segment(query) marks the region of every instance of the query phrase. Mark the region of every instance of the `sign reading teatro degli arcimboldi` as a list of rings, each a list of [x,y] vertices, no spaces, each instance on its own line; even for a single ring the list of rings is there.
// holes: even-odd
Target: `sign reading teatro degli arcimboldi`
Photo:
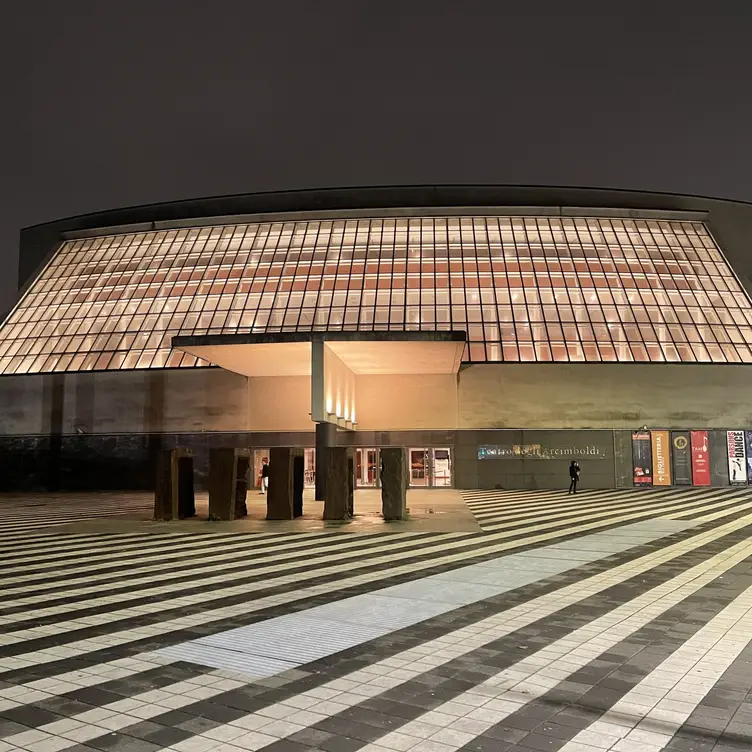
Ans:
[[[478,460],[517,459],[548,460],[577,459],[583,458],[594,459],[610,459],[612,455],[605,448],[593,444],[578,446],[545,445],[537,443],[533,444],[493,445],[482,445],[478,447]]]

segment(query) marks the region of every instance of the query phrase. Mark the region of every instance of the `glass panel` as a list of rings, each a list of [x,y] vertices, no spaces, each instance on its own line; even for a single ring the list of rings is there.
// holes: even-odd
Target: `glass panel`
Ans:
[[[379,480],[379,463],[378,450],[375,448],[358,448],[356,451],[356,485],[359,487],[377,487]]]
[[[432,479],[434,487],[450,487],[452,484],[451,461],[451,454],[449,448],[433,448],[433,458]]]
[[[607,218],[497,217],[275,222],[144,232],[63,242],[51,262],[29,288],[0,330],[0,373],[206,366],[203,360],[170,349],[173,336],[187,334],[327,330],[463,330],[468,334],[465,362],[538,361],[583,362],[610,361],[741,362],[752,343],[752,307],[702,222]]]
[[[419,487],[428,487],[430,482],[429,461],[429,450],[426,448],[410,448],[408,451],[408,460],[410,464],[410,486]]]

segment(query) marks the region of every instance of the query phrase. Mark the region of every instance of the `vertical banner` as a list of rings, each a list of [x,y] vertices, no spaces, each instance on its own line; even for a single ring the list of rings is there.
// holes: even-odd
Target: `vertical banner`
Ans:
[[[691,431],[691,444],[693,485],[698,486],[710,486],[711,482],[709,458],[709,442],[708,431]]]
[[[651,443],[651,435],[649,431],[638,431],[632,433],[633,476],[633,482],[635,486],[643,486],[652,484],[652,466]]]
[[[748,482],[752,485],[752,431],[746,431],[745,434],[746,454],[747,458],[747,470]]]
[[[692,470],[690,446],[690,435],[688,431],[672,432],[673,482],[677,485],[692,485]]]
[[[653,468],[653,486],[671,486],[670,436],[669,431],[651,431],[652,446]]]
[[[744,431],[727,431],[728,460],[729,472],[729,480],[731,485],[747,485],[747,474],[745,444]]]

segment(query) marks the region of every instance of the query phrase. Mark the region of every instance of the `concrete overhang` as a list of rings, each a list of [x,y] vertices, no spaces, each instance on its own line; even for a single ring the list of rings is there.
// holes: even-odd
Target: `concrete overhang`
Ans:
[[[322,340],[355,375],[390,375],[449,374],[458,372],[466,344],[466,334],[462,331],[411,331],[401,332],[377,331],[373,332],[332,332],[190,335],[179,335],[173,338],[172,346],[228,370],[250,377],[277,376],[310,376],[312,342]]]

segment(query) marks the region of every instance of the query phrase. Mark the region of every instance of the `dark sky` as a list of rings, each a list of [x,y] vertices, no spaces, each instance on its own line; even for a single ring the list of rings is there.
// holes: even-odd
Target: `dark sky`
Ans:
[[[4,152],[0,212],[0,310],[14,300],[18,228],[70,215],[126,205],[217,194],[321,186],[439,183],[491,183],[574,185],[672,191],[752,200],[752,2],[747,0],[620,2],[387,0],[271,0],[7,0],[2,6],[5,37],[0,52],[7,82],[0,124]]]

